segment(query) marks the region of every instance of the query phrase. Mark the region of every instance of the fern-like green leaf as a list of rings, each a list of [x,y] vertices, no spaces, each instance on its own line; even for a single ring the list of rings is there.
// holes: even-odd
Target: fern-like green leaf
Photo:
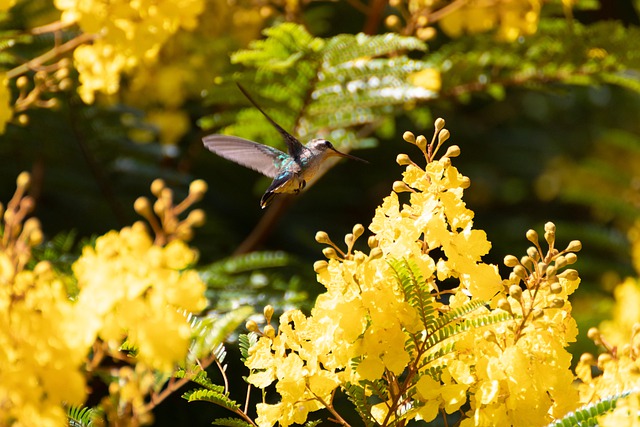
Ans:
[[[315,427],[321,424],[323,420],[319,419],[320,420],[312,420],[308,421],[303,425],[306,427]]]
[[[344,385],[344,390],[348,398],[354,405],[356,410],[360,416],[364,423],[366,427],[372,427],[375,425],[375,421],[372,418],[369,412],[370,405],[368,404],[367,399],[364,388],[356,384],[348,383]]]
[[[212,425],[231,427],[251,427],[253,426],[249,423],[243,420],[236,418],[219,418],[212,421]]]
[[[205,401],[210,402],[230,410],[233,411],[240,411],[240,405],[225,394],[219,391],[218,392],[220,386],[216,386],[217,390],[208,389],[197,389],[186,392],[181,397],[190,402],[197,401]]]
[[[179,368],[174,374],[174,378],[184,378],[190,375],[190,381],[191,381],[209,390],[220,393],[224,393],[224,388],[223,386],[212,383],[207,374],[206,371],[199,370],[195,375],[189,373],[183,368]]]
[[[241,359],[244,363],[249,356],[249,349],[254,346],[257,342],[259,337],[255,332],[250,332],[247,334],[241,334],[239,337],[239,346],[241,354]]]
[[[405,298],[410,305],[416,309],[424,327],[428,330],[431,329],[435,319],[435,310],[433,304],[434,301],[428,286],[421,273],[417,265],[412,261],[404,259],[400,260],[392,260],[390,264],[395,273],[396,277],[404,292]]]
[[[555,421],[547,426],[550,427],[569,427],[574,426],[578,427],[593,426],[598,426],[598,417],[603,415],[615,409],[619,399],[634,394],[640,393],[640,390],[633,390],[612,396],[584,406],[566,415],[561,419]]]
[[[66,408],[67,423],[69,427],[91,427],[94,425],[93,420],[95,419],[97,412],[94,408],[85,407],[81,406],[70,406]]]

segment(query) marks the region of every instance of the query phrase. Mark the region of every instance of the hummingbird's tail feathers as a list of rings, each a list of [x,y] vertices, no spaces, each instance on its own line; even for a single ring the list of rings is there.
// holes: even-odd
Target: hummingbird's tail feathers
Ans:
[[[236,81],[236,84],[245,97],[253,104],[272,125],[276,128],[283,138],[288,148],[288,151],[290,155],[296,158],[299,156],[304,147],[295,137],[290,134],[278,124],[268,115],[262,109],[243,87],[238,83]]]

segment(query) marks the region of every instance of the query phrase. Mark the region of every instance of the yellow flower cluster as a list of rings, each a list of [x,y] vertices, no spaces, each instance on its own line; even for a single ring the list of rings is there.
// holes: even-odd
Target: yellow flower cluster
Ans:
[[[314,268],[327,291],[319,296],[309,318],[298,311],[285,312],[281,317],[278,331],[268,324],[246,362],[251,371],[248,381],[261,389],[273,384],[282,399],[277,404],[258,404],[258,426],[270,426],[278,422],[283,426],[304,422],[309,412],[323,408],[329,409],[335,419],[340,419],[332,404],[333,395],[338,387],[349,389],[349,384],[386,384],[387,396],[366,415],[383,425],[397,418],[433,420],[442,408],[448,413],[459,410],[468,398],[471,407],[461,425],[537,425],[547,423],[575,405],[577,393],[571,386],[573,376],[569,368],[570,356],[563,347],[575,338],[576,330],[566,298],[579,285],[577,274],[556,274],[558,269],[575,260],[568,253],[579,249],[577,242],[563,252],[554,249],[555,228],[544,234],[551,247],[545,256],[536,241],[535,252],[511,265],[517,273],[508,280],[502,280],[495,265],[483,263],[481,257],[491,249],[485,233],[473,228],[473,212],[466,208],[461,196],[470,183],[450,162],[461,150],[452,145],[440,159],[435,154],[450,135],[439,118],[431,144],[422,136],[405,133],[405,139],[421,148],[427,162],[424,170],[403,153],[396,162],[407,167],[402,180],[393,184],[394,192],[383,200],[370,226],[369,254],[353,250],[354,241],[365,232],[359,224],[345,238],[347,252],[343,251],[321,231],[316,236],[316,241],[330,245],[323,252],[329,261],[317,261]],[[482,308],[482,315],[511,313],[513,320],[474,330],[455,338],[455,349],[439,360],[440,375],[432,375],[434,363],[424,362],[423,344],[409,345],[432,333],[420,318],[420,309],[408,302],[397,280],[391,260],[408,260],[418,267],[428,294],[442,298],[439,288],[444,280],[457,283],[448,302],[437,302],[438,312],[443,313],[462,307],[472,299],[491,301],[491,307]],[[399,193],[409,193],[408,203],[401,203]]]
[[[7,85],[8,81],[4,74],[5,73],[0,73],[0,134],[4,133],[7,123],[11,120],[13,115],[11,93]]]
[[[596,358],[588,352],[582,355],[575,371],[582,383],[579,387],[580,401],[584,404],[591,404],[603,399],[628,393],[632,393],[618,400],[615,410],[598,419],[599,425],[609,427],[624,425],[639,425],[637,415],[640,411],[640,309],[640,279],[628,277],[614,289],[615,304],[612,319],[602,322],[599,328],[591,328],[588,332],[588,337],[606,350]],[[630,238],[632,245],[632,256],[636,270],[640,275],[640,229],[637,224],[630,232]],[[591,376],[594,365],[603,373],[595,377]]]
[[[105,1],[91,0],[56,0],[55,5],[62,13],[62,20],[66,23],[77,23],[84,32],[96,36],[93,44],[81,46],[74,51],[74,59],[79,72],[81,85],[79,92],[84,102],[93,103],[96,91],[113,95],[119,90],[121,73],[125,73],[142,64],[155,62],[159,51],[169,38],[181,28],[191,30],[196,27],[198,17],[204,9],[204,0],[109,0]]]
[[[98,238],[94,247],[86,246],[81,256],[73,265],[74,278],[64,276],[54,270],[49,262],[38,262],[32,270],[25,268],[31,259],[31,248],[41,242],[43,236],[36,218],[24,219],[34,208],[34,200],[25,193],[30,181],[27,173],[18,176],[18,190],[5,209],[0,205],[3,221],[0,227],[0,344],[4,350],[0,352],[0,425],[43,426],[58,426],[65,423],[63,404],[82,405],[86,393],[85,374],[96,371],[105,356],[124,358],[120,350],[126,338],[126,346],[137,351],[136,357],[125,359],[136,366],[111,373],[119,379],[110,385],[111,401],[115,402],[114,413],[123,414],[122,407],[128,408],[138,423],[149,419],[148,410],[142,409],[160,371],[166,375],[185,360],[191,337],[191,328],[182,311],[198,312],[205,307],[204,284],[195,271],[188,268],[196,260],[196,253],[181,240],[173,237],[167,245],[156,245],[141,222],[120,231],[112,231]],[[181,210],[198,198],[205,189],[202,184],[196,183],[187,204],[180,205]],[[71,297],[65,285],[76,280],[78,289]],[[186,221],[183,228],[194,226],[193,222]]]
[[[467,2],[461,7],[443,17],[439,22],[441,29],[450,36],[459,38],[463,33],[474,34],[489,31],[497,28],[496,34],[498,38],[507,41],[512,41],[521,36],[536,33],[542,4],[542,0],[501,0],[495,1],[473,0]]]
[[[87,314],[84,322],[88,334],[99,337],[117,348],[126,335],[128,341],[139,348],[138,358],[142,362],[161,371],[170,371],[173,366],[185,357],[191,330],[183,315],[178,312],[179,307],[195,313],[205,308],[206,301],[203,295],[205,286],[195,271],[191,270],[182,271],[195,261],[195,253],[183,241],[175,240],[164,247],[154,245],[143,223],[139,222],[120,231],[111,231],[97,239],[95,247],[85,247],[81,257],[73,266],[73,272],[77,278],[80,291],[77,302],[78,308]]]

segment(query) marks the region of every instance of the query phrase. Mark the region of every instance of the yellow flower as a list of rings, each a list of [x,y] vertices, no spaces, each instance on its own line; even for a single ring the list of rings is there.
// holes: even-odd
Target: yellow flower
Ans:
[[[177,310],[182,309],[196,313],[205,307],[204,291],[205,285],[194,271],[178,271],[194,260],[194,252],[186,245],[176,241],[163,248],[154,245],[141,222],[132,227],[127,227],[118,232],[112,231],[97,239],[95,248],[85,247],[82,255],[73,267],[80,290],[77,305],[87,313],[86,323],[94,328],[93,333],[118,345],[125,336],[135,345],[139,347],[139,360],[158,369],[168,371],[186,355],[191,332],[186,320]]]
[[[11,98],[11,93],[7,86],[8,81],[4,73],[0,73],[0,134],[4,133],[6,125],[12,118],[13,114]],[[2,10],[2,5],[0,5],[0,10]]]

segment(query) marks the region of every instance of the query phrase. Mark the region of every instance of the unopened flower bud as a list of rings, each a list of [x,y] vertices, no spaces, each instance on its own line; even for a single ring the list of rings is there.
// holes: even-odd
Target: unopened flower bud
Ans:
[[[266,305],[263,309],[263,314],[265,318],[267,323],[269,324],[274,313],[274,309],[273,306],[269,305]]]
[[[354,242],[354,235],[350,233],[349,233],[345,235],[344,240],[344,241],[347,246],[348,247],[352,247]]]
[[[328,264],[327,261],[323,260],[319,260],[319,261],[314,262],[313,267],[314,271],[318,274],[320,274],[320,273],[328,268]]]
[[[338,258],[337,254],[334,248],[330,247],[326,247],[322,251],[326,258],[330,259],[334,259]]]
[[[363,225],[361,224],[357,224],[353,226],[352,232],[353,234],[355,239],[358,239],[364,233],[365,229]]]
[[[152,183],[150,188],[153,195],[154,195],[158,198],[161,192],[165,187],[165,182],[161,179],[155,179]]]
[[[544,229],[546,233],[550,233],[555,234],[556,232],[556,227],[554,223],[552,222],[548,222],[544,224]]]
[[[550,286],[550,291],[552,294],[556,294],[562,292],[563,288],[561,284],[557,282],[556,283],[552,283]]]
[[[199,201],[207,191],[208,187],[205,181],[201,179],[197,179],[190,183],[189,190],[189,195]]]
[[[552,300],[550,306],[553,308],[560,308],[564,306],[565,302],[565,300],[561,298],[556,298]]]
[[[589,353],[583,353],[580,357],[580,362],[584,364],[590,365],[594,365],[595,363],[595,359],[593,355]]]
[[[406,154],[402,154],[402,153],[397,155],[396,160],[397,163],[402,166],[411,164],[412,162],[408,155]]]
[[[537,259],[539,258],[539,254],[537,248],[534,246],[529,246],[531,247],[527,248],[527,254],[530,258],[538,260]]]
[[[369,254],[370,259],[376,259],[382,257],[383,253],[381,248],[377,247],[376,247],[371,250],[370,255]]]
[[[442,129],[438,134],[438,143],[441,144],[443,143],[450,138],[450,133],[448,129]]]
[[[252,332],[254,332],[259,333],[259,329],[257,323],[253,320],[248,320],[245,325],[246,329]]]
[[[370,236],[367,241],[368,246],[372,249],[378,246],[379,242],[377,236]]]
[[[315,235],[315,239],[318,243],[323,244],[330,244],[331,242],[327,233],[323,231],[318,231]]]
[[[533,319],[537,319],[543,316],[544,315],[544,311],[541,309],[538,308],[533,310],[532,315]]]
[[[580,277],[579,276],[578,272],[574,269],[568,269],[559,274],[558,277],[573,281],[578,279]]]
[[[519,264],[519,260],[513,255],[505,255],[503,263],[504,261],[505,266],[510,267],[514,267]]]
[[[152,214],[151,213],[151,209],[149,200],[145,197],[139,197],[135,200],[134,205],[134,210],[139,214],[144,216]]]
[[[263,331],[264,335],[272,339],[275,338],[276,334],[275,328],[271,325],[269,324],[265,326]]]
[[[439,131],[444,128],[445,124],[445,120],[441,118],[437,118],[435,121],[435,127],[436,131]]]
[[[427,143],[427,142],[426,138],[422,135],[419,135],[416,140],[416,144],[421,150],[425,151]]]
[[[415,135],[411,132],[410,131],[406,131],[403,135],[403,139],[407,142],[414,144],[416,143]]]
[[[30,184],[30,180],[31,178],[29,173],[27,172],[21,172],[18,176],[16,180],[17,187],[22,188],[24,191]]]
[[[508,301],[504,298],[502,298],[498,301],[497,306],[498,308],[502,310],[507,312],[511,312],[511,306]]]
[[[587,337],[591,340],[598,344],[600,343],[600,333],[599,329],[595,327],[591,327],[587,332]]]
[[[582,249],[582,245],[580,241],[578,240],[572,240],[569,244],[566,249],[566,251],[571,252],[578,252]]]
[[[519,277],[523,279],[526,279],[528,276],[526,269],[521,265],[516,265],[513,270],[515,274]]]
[[[465,176],[460,179],[460,188],[465,189],[469,188],[471,184],[470,178],[469,178]]]
[[[526,239],[535,244],[538,242],[538,234],[535,230],[531,229],[526,232]]]
[[[612,356],[608,353],[603,353],[598,356],[597,363],[597,365],[600,370],[604,370],[605,365],[612,360]]]
[[[569,264],[574,264],[576,261],[577,263],[577,256],[575,253],[571,252],[565,254],[566,263]]]
[[[448,147],[446,152],[445,155],[446,157],[453,158],[459,156],[461,151],[459,146],[455,145],[452,145]]]
[[[206,216],[203,210],[201,209],[195,209],[189,213],[186,219],[186,221],[194,227],[201,227],[205,222]]]
[[[405,192],[409,192],[413,191],[407,184],[402,181],[395,181],[392,187],[394,192],[399,193]]]
[[[509,288],[509,292],[510,296],[517,300],[520,300],[522,296],[522,289],[517,285],[511,285]]]

